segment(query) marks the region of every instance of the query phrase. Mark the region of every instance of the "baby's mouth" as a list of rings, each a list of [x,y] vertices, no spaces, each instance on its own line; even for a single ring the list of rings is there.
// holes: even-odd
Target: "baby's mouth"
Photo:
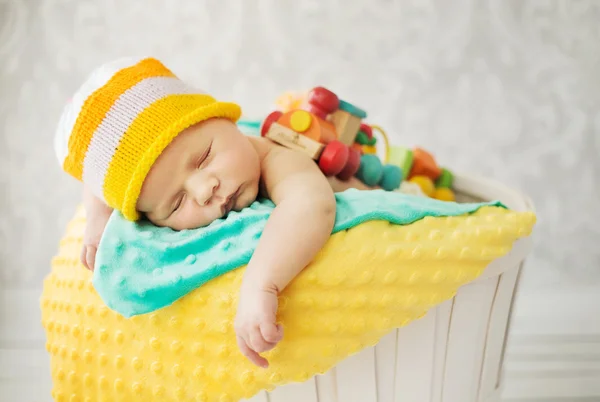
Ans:
[[[229,213],[235,204],[240,189],[239,187],[236,191],[227,198],[225,203],[222,205],[221,210],[223,216],[224,216]]]
[[[222,216],[224,216],[228,214],[231,210],[233,205],[233,198],[231,198],[231,199],[221,206],[221,210]]]

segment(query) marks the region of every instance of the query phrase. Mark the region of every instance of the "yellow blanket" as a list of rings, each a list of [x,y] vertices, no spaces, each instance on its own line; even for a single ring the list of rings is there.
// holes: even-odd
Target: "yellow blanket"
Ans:
[[[477,278],[491,261],[509,252],[515,240],[529,235],[535,222],[534,213],[517,213],[497,207],[484,207],[473,215],[442,218],[427,218],[407,226],[395,226],[385,222],[369,222],[333,235],[318,257],[293,282],[281,295],[279,317],[285,331],[284,340],[266,356],[272,365],[266,370],[252,366],[237,349],[233,325],[238,292],[244,267],[214,279],[171,305],[156,312],[126,319],[107,308],[95,292],[91,282],[91,274],[80,265],[79,256],[85,219],[81,208],[69,225],[44,286],[41,302],[42,322],[47,334],[47,349],[50,354],[55,401],[236,401],[289,382],[302,381],[326,371],[347,357],[377,342],[383,335],[424,315],[430,308],[453,297],[459,287]]]

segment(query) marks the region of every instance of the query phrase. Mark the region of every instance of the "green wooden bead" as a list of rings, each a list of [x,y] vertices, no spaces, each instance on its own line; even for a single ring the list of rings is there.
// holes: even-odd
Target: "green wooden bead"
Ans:
[[[355,142],[360,144],[361,145],[368,145],[369,143],[369,139],[367,135],[367,134],[362,131],[359,131],[356,137]]]
[[[454,179],[453,175],[448,169],[444,168],[442,168],[442,172],[438,179],[437,179],[435,184],[436,188],[451,188],[453,184],[453,179]]]

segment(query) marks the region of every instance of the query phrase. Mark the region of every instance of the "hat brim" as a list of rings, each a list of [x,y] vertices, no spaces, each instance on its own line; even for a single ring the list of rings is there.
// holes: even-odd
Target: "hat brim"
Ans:
[[[166,128],[157,138],[144,154],[132,175],[124,196],[121,212],[125,218],[131,221],[136,221],[140,219],[140,214],[137,209],[137,202],[145,179],[151,168],[167,146],[184,130],[193,125],[212,118],[225,118],[230,120],[235,123],[241,117],[241,109],[236,103],[222,102],[215,102],[210,104],[193,110]]]

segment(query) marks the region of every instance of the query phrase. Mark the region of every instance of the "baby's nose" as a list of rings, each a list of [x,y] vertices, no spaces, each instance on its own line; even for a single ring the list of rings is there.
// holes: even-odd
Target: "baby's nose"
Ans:
[[[198,177],[193,180],[190,180],[188,191],[194,198],[199,205],[207,205],[211,200],[215,193],[219,187],[220,183],[218,179],[214,176],[208,176],[203,177]]]

